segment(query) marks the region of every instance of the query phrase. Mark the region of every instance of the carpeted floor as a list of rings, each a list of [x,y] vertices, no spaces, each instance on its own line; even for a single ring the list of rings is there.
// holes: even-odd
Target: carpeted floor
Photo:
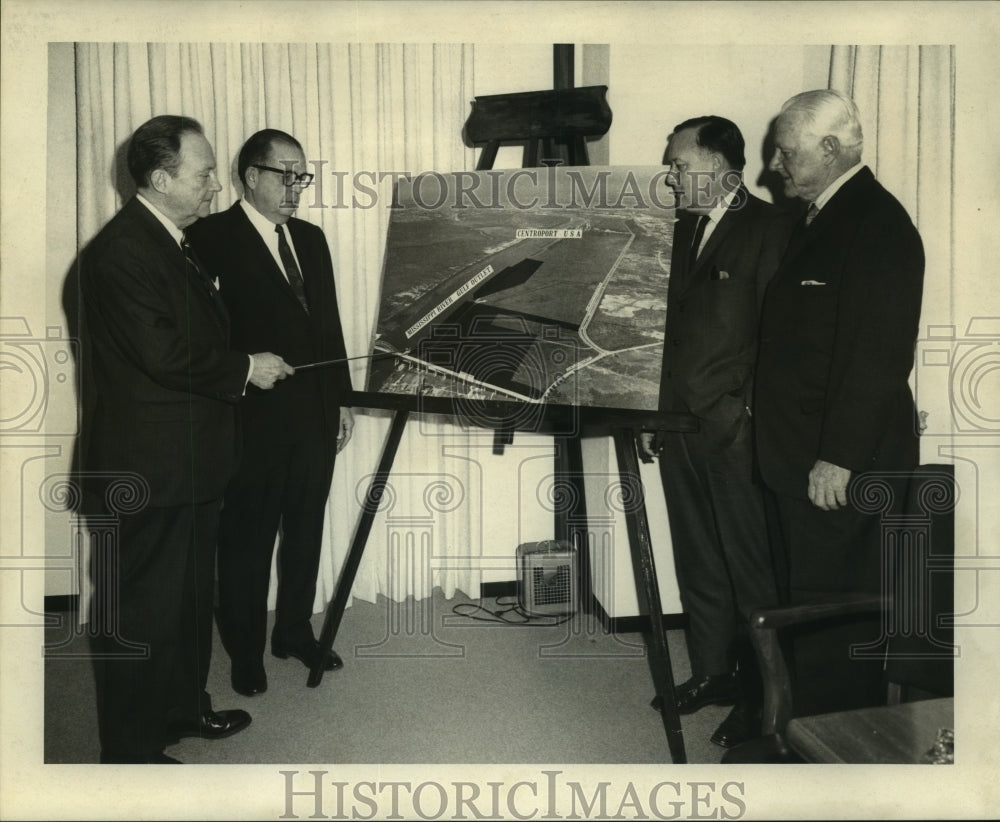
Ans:
[[[250,728],[226,740],[184,739],[166,752],[186,763],[649,763],[670,763],[670,754],[661,718],[648,704],[655,691],[640,634],[607,635],[596,622],[582,614],[561,625],[514,625],[477,621],[465,615],[477,604],[461,596],[447,601],[439,589],[429,600],[393,605],[383,598],[376,604],[356,602],[344,615],[335,648],[345,660],[344,669],[326,674],[318,688],[306,687],[307,669],[297,660],[266,657],[269,691],[252,699],[236,695],[229,686],[229,661],[217,636],[209,684],[215,709],[244,708],[253,715]],[[48,629],[45,669],[45,763],[91,763],[99,760],[93,671],[85,637],[74,635],[68,613],[63,625]],[[724,751],[708,739],[730,709],[712,705],[682,720],[686,753],[691,763],[718,763]],[[675,683],[687,679],[689,670],[682,632],[669,631]],[[482,605],[496,610],[496,600],[485,600]],[[313,619],[317,636],[323,615]]]

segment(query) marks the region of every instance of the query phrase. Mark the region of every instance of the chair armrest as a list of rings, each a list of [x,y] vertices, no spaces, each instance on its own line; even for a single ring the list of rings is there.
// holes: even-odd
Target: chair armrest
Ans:
[[[861,595],[847,595],[843,596],[832,596],[824,600],[797,605],[757,610],[750,616],[750,627],[757,629],[776,629],[814,621],[825,618],[879,612],[890,606],[889,600],[883,596]]]
[[[760,666],[764,687],[764,701],[762,723],[762,735],[781,735],[793,714],[791,680],[778,635],[778,629],[833,617],[878,612],[889,606],[887,597],[864,595],[831,595],[823,600],[797,605],[757,610],[750,615],[750,635]]]

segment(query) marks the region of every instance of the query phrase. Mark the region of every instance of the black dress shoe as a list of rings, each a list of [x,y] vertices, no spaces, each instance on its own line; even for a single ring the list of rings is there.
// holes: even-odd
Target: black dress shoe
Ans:
[[[743,704],[737,704],[722,723],[718,727],[710,738],[710,742],[725,748],[732,748],[760,736],[760,718],[758,714],[748,709]]]
[[[168,740],[171,744],[185,737],[196,737],[204,739],[220,739],[228,737],[246,728],[251,722],[251,717],[246,711],[238,709],[217,711],[207,711],[196,720],[174,722],[168,728]]]
[[[675,697],[678,713],[684,715],[693,713],[710,704],[733,705],[737,694],[737,681],[734,674],[709,675],[700,679],[692,678],[674,689]],[[661,697],[657,695],[649,704],[659,712],[662,708]]]
[[[267,676],[262,663],[239,663],[233,662],[231,668],[231,683],[233,690],[237,693],[247,697],[266,692],[267,688]]]
[[[163,753],[159,753],[149,759],[149,764],[183,764],[180,760],[169,756]]]
[[[271,649],[274,656],[281,659],[285,659],[291,656],[301,661],[308,668],[312,670],[316,661],[321,653],[321,649],[318,640],[313,640],[309,643],[301,643],[290,645],[286,645],[272,640]],[[343,667],[343,661],[337,653],[331,649],[325,656],[323,663],[323,670],[328,671],[336,670]]]
[[[100,758],[101,764],[182,764],[182,762],[161,752],[154,753],[150,754],[125,756],[102,752]]]

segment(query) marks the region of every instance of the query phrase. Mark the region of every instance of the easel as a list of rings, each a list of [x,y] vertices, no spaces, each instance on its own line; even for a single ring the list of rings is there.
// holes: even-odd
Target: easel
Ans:
[[[486,143],[476,169],[491,169],[501,142],[524,144],[523,168],[568,159],[572,165],[588,165],[585,138],[603,135],[610,128],[611,112],[605,100],[606,86],[573,89],[566,87],[566,75],[572,76],[572,47],[556,46],[555,69],[557,89],[550,91],[477,97],[465,129],[467,138],[475,143]],[[639,503],[628,506],[625,514],[640,611],[650,617],[649,660],[656,694],[662,699],[661,715],[673,763],[687,762],[679,716],[676,709],[671,661],[662,615],[662,609],[647,516],[641,493],[634,422],[608,419],[596,427],[605,436],[612,435],[622,485],[639,489]],[[394,415],[378,468],[369,485],[359,523],[333,599],[327,609],[318,644],[325,651],[332,649],[378,508],[410,413],[405,397],[393,398],[358,394],[354,404],[364,407],[393,408]],[[556,436],[556,474],[575,478],[584,475],[580,436]],[[556,538],[587,546],[587,534],[574,534],[571,523],[587,522],[583,494],[579,492],[577,509],[556,520]],[[495,452],[512,441],[513,430],[500,425],[495,432]],[[324,674],[320,654],[308,677],[308,687],[318,687]],[[581,592],[590,592],[588,552],[582,552]],[[695,430],[697,424],[680,414],[671,421],[675,430]]]

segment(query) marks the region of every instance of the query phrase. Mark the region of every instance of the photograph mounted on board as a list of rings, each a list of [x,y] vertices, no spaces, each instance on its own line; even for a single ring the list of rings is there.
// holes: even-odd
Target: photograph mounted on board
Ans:
[[[427,174],[396,182],[382,275],[378,317],[366,390],[374,393],[467,402],[492,402],[657,413],[674,213],[665,167],[551,167]]]

